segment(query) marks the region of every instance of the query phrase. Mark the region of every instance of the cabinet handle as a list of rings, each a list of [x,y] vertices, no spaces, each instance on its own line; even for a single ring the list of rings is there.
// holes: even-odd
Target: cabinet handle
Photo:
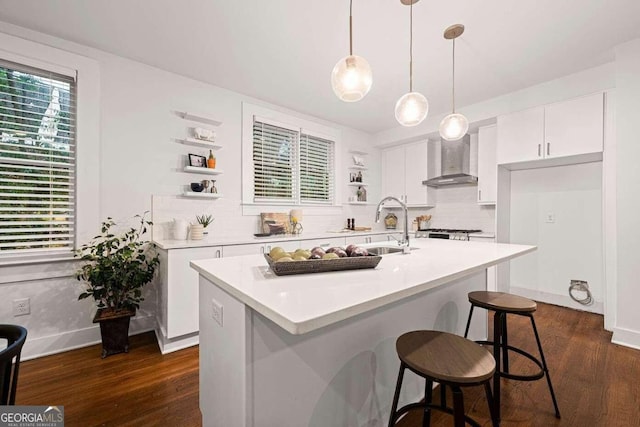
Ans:
[[[266,247],[268,252],[272,251],[271,250],[271,246],[270,245],[266,245],[268,246]]]
[[[481,190],[478,190],[479,196],[478,195],[478,200],[482,201],[480,200],[482,200],[481,194]]]
[[[265,247],[263,246],[261,246],[260,249],[261,249],[261,253],[263,253],[264,255],[265,251]]]
[[[217,249],[215,257],[217,258],[221,258],[221,252],[222,251],[218,250]]]
[[[541,155],[541,144],[538,144],[538,157],[542,156]]]
[[[551,155],[550,154],[550,143],[547,143],[547,151],[546,149],[547,153],[547,156]]]
[[[408,202],[408,196],[406,195],[405,194],[404,199],[405,204],[409,203]]]

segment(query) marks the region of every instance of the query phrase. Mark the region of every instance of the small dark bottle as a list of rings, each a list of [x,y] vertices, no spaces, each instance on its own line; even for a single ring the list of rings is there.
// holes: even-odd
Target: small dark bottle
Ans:
[[[347,218],[347,227],[345,228],[350,229],[351,229],[351,219],[349,218]]]
[[[351,218],[351,224],[350,228],[351,230],[355,230],[355,218]]]

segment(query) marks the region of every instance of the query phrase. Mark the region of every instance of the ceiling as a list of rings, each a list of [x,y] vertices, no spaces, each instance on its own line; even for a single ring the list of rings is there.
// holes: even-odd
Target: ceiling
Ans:
[[[116,54],[298,111],[372,133],[397,126],[393,113],[396,100],[408,90],[409,8],[396,0],[354,0],[354,53],[367,58],[373,70],[374,83],[370,93],[359,103],[343,103],[334,96],[330,84],[330,72],[337,61],[348,54],[348,0],[225,0],[47,0],[0,0],[0,20],[36,30]],[[640,0],[477,0],[435,1],[423,0],[414,5],[414,88],[429,99],[431,113],[443,113],[450,109],[451,72],[451,43],[442,37],[443,30],[453,23],[463,23],[467,29],[456,44],[457,106],[467,105],[611,61],[614,57],[613,46],[640,36]]]

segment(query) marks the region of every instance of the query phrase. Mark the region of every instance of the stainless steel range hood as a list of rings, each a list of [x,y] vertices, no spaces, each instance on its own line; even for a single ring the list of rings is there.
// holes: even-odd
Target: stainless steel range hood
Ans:
[[[441,138],[441,176],[435,177],[422,182],[422,184],[433,187],[439,187],[448,185],[463,184],[477,184],[478,178],[470,174],[470,135],[466,134],[462,139],[454,141],[447,141]]]

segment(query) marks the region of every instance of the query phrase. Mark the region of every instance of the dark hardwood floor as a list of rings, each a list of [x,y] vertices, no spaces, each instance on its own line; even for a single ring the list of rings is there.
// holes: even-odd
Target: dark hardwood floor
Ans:
[[[194,347],[164,356],[160,354],[153,333],[132,336],[130,353],[100,359],[100,346],[94,346],[25,362],[21,366],[17,404],[32,405],[65,405],[66,426],[201,426],[198,405],[198,348]],[[603,330],[601,316],[540,303],[536,318],[562,415],[562,420],[556,420],[545,380],[527,383],[503,380],[502,426],[640,426],[640,351],[610,344],[610,333]],[[535,340],[527,319],[513,316],[509,318],[510,343],[536,354]],[[482,388],[468,388],[464,390],[466,411],[483,425],[491,425]],[[431,426],[453,426],[450,416],[433,411]],[[411,413],[397,424],[403,427],[421,427],[421,415]],[[529,362],[519,357],[512,357],[511,362],[514,371],[529,372],[533,370]]]

